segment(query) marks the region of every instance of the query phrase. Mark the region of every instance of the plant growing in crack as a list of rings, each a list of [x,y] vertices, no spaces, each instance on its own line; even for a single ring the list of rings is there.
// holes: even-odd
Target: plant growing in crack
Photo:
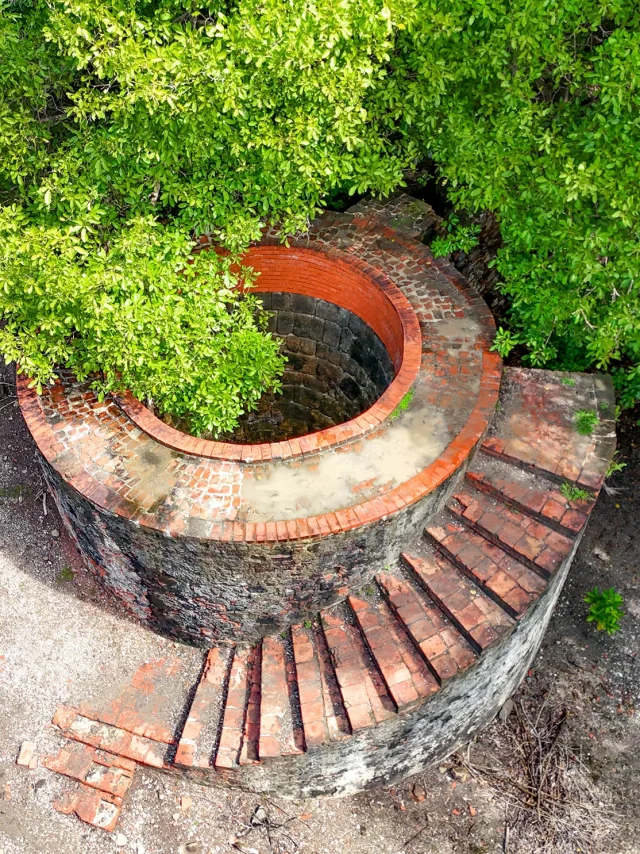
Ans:
[[[409,390],[404,396],[389,416],[390,420],[394,420],[401,414],[407,410],[413,398],[414,394],[413,388]]]
[[[567,501],[572,502],[583,500],[588,500],[590,496],[589,492],[584,489],[575,486],[575,485],[565,481],[560,488],[560,492]]]
[[[598,413],[592,410],[580,410],[575,413],[575,420],[574,422],[576,431],[581,435],[587,436],[592,434],[594,431],[596,426],[599,422]]]

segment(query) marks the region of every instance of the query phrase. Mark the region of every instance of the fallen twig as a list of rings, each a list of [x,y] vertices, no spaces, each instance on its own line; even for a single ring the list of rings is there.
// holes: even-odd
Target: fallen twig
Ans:
[[[600,841],[616,827],[613,810],[597,802],[588,773],[580,759],[563,743],[568,715],[566,709],[552,709],[546,699],[537,709],[520,702],[516,706],[516,713],[505,727],[498,730],[500,742],[499,755],[507,757],[505,764],[494,767],[473,763],[468,750],[466,756],[456,755],[454,761],[477,779],[485,783],[504,801],[507,812],[502,852],[508,852],[515,842],[518,851],[535,851],[539,854],[563,854],[576,851],[595,852]]]

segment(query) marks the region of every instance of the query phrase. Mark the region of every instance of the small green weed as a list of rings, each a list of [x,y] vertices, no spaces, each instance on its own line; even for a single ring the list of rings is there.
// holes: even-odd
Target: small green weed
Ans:
[[[581,435],[591,435],[599,421],[597,413],[591,410],[578,410],[575,415],[575,423],[576,431]]]
[[[560,491],[567,501],[574,502],[572,501],[586,500],[590,498],[590,494],[585,490],[575,486],[569,482],[565,482],[560,486]]]
[[[626,467],[626,463],[619,462],[616,458],[617,454],[614,455],[609,464],[607,470],[605,477],[609,477],[613,474],[617,472],[621,471]]]
[[[575,386],[575,379],[571,377],[564,377],[561,379],[561,383],[566,386],[573,387]]]
[[[413,398],[414,392],[411,388],[404,396],[400,402],[389,416],[390,420],[394,420],[396,418],[402,413],[406,411],[410,404]]]
[[[57,577],[57,581],[68,582],[73,581],[74,577],[74,573],[72,569],[66,564],[60,571]]]
[[[598,630],[612,635],[620,629],[620,619],[625,615],[622,610],[623,598],[613,587],[600,592],[596,586],[584,596],[584,600],[590,607],[586,622],[595,622]]]
[[[21,497],[25,497],[30,494],[31,488],[27,485],[19,484],[4,488],[0,488],[0,498],[17,499]]]
[[[305,629],[310,629],[312,628],[312,624],[311,620],[305,620],[303,624]]]

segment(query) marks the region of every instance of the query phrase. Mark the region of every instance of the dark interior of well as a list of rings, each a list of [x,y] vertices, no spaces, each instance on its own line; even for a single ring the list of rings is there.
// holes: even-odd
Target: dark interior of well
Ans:
[[[304,295],[281,292],[255,294],[271,314],[269,329],[282,340],[282,351],[287,357],[281,393],[263,395],[256,410],[242,416],[236,430],[219,438],[232,442],[247,444],[280,441],[318,431],[352,419],[372,405],[386,389],[394,375],[393,365],[384,344],[372,329],[356,315],[329,302]]]

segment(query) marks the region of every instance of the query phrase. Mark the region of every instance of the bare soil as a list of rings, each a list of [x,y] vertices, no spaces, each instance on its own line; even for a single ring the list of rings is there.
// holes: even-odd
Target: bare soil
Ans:
[[[338,800],[317,800],[297,803],[197,785],[160,773],[138,769],[116,832],[110,835],[55,812],[51,803],[63,786],[61,778],[41,768],[29,771],[14,764],[21,742],[33,739],[40,753],[55,751],[61,742],[49,722],[57,704],[112,677],[119,668],[131,668],[152,655],[186,651],[129,622],[125,622],[81,569],[50,499],[46,500],[33,445],[7,385],[0,399],[0,854],[100,854],[118,851],[137,854],[285,854],[478,854],[504,851],[514,854],[592,852],[596,854],[640,854],[640,504],[640,431],[635,424],[640,414],[626,416],[621,426],[619,459],[628,466],[609,480],[613,492],[600,497],[538,659],[514,700],[517,708],[505,721],[497,719],[460,755],[400,785]],[[624,594],[626,615],[620,633],[607,638],[585,622],[584,594],[594,586],[615,587]],[[543,820],[536,820],[536,807],[523,809],[517,798],[518,786],[529,787],[525,758],[519,758],[523,738],[544,747],[531,772],[544,778]],[[557,827],[545,817],[544,805],[553,802],[554,794],[574,802],[563,805]],[[566,719],[554,744],[552,724],[566,710]],[[193,804],[183,812],[179,797],[190,796]],[[521,729],[518,716],[526,713],[532,725]]]

